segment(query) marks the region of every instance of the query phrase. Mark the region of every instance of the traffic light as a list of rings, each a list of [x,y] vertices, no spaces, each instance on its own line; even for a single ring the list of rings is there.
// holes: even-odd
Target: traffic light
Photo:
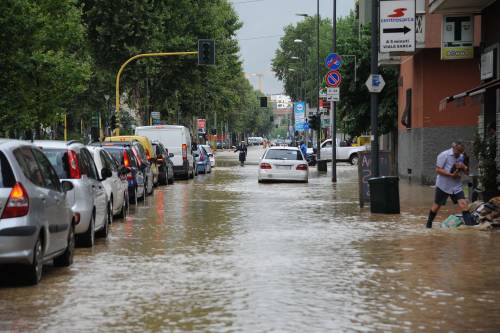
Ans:
[[[116,117],[116,116],[117,115],[113,114],[110,119],[110,126],[113,131],[117,126]]]
[[[260,97],[260,107],[267,107],[268,105],[267,101],[268,103],[267,97],[263,96],[265,97]]]
[[[215,42],[214,40],[206,39],[200,39],[198,42],[198,64],[201,65],[215,65]]]
[[[314,130],[318,130],[319,126],[318,127],[319,117],[316,115],[312,115],[308,117],[309,121],[309,127]]]
[[[217,133],[217,129],[216,128],[212,128],[211,130],[211,134],[214,135],[218,134]]]

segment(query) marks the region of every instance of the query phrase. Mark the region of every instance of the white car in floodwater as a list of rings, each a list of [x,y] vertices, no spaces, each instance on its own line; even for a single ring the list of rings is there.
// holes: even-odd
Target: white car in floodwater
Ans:
[[[295,147],[270,147],[265,152],[259,164],[258,177],[258,183],[275,181],[308,182],[308,164],[301,151]]]

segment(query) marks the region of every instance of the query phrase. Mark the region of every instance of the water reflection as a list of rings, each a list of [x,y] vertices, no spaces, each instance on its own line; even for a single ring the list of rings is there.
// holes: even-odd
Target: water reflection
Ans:
[[[42,283],[35,287],[0,286],[0,331],[41,331],[45,332],[82,331],[137,332],[189,331],[202,332],[252,332],[423,331],[498,331],[500,327],[500,267],[496,254],[500,251],[499,232],[424,230],[423,225],[432,191],[401,182],[402,215],[372,215],[367,208],[359,209],[356,176],[354,169],[344,164],[339,167],[339,183],[332,185],[328,175],[312,174],[309,184],[257,184],[257,165],[238,167],[237,161],[218,159],[218,166],[212,174],[198,176],[192,181],[178,181],[174,185],[156,189],[154,196],[132,208],[126,220],[114,223],[108,240],[100,239],[94,249],[78,249],[74,265],[69,269],[56,269],[46,265]]]

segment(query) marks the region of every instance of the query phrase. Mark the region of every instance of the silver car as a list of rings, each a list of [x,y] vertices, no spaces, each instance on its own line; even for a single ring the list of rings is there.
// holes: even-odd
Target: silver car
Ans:
[[[68,199],[71,204],[73,212],[80,215],[80,223],[76,226],[75,231],[77,239],[77,243],[87,247],[92,247],[95,242],[95,235],[103,237],[107,237],[112,214],[109,210],[108,199],[98,171],[93,160],[92,155],[86,147],[81,143],[77,141],[34,141],[35,145],[41,148],[56,171],[60,179],[69,180],[75,188],[68,193]],[[111,175],[111,170],[100,170],[104,179]]]
[[[0,139],[0,264],[21,264],[28,283],[37,284],[42,276],[42,265],[52,259],[55,266],[67,266],[72,265],[75,240],[74,224],[78,222],[71,209],[66,197],[73,187],[72,183],[65,181],[61,182],[52,166],[44,154],[32,144],[23,141]]]

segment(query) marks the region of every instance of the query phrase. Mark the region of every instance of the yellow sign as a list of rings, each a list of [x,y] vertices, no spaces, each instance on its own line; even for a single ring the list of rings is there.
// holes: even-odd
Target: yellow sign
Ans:
[[[469,59],[473,59],[474,55],[474,50],[473,46],[453,47],[444,47],[444,45],[441,49],[441,60],[448,60]]]

